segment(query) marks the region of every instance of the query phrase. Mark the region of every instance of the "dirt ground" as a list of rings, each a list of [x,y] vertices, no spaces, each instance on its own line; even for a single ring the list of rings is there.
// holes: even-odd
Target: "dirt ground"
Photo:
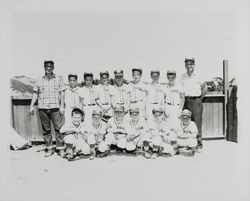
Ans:
[[[48,201],[81,200],[94,201],[105,200],[109,201],[116,200],[172,200],[170,201],[179,200],[192,201],[199,200],[249,200],[250,197],[247,191],[249,187],[249,174],[244,174],[244,160],[240,155],[239,145],[234,143],[219,140],[217,141],[204,141],[204,149],[202,153],[197,153],[194,157],[176,156],[169,158],[145,159],[141,156],[135,157],[113,155],[106,158],[96,159],[92,161],[86,159],[70,162],[55,155],[48,158],[44,158],[44,152],[36,152],[41,146],[36,146],[27,150],[19,151],[11,151],[10,176],[9,184],[10,188],[9,200],[14,201]]]

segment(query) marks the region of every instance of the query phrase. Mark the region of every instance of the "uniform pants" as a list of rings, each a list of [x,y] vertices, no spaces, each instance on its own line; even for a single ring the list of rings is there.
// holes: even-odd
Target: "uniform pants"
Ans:
[[[180,123],[179,115],[180,113],[180,106],[178,105],[170,105],[166,104],[165,108],[165,112],[167,116],[168,121],[171,126],[171,127],[176,128]]]
[[[45,142],[45,147],[46,145],[47,149],[52,149],[53,147],[52,135],[51,130],[51,120],[55,131],[56,147],[58,149],[64,149],[63,135],[58,131],[60,130],[62,123],[62,116],[59,111],[59,108],[55,108],[53,109],[39,109],[39,114],[41,121],[43,133],[43,137]]]
[[[187,109],[191,111],[192,112],[192,116],[191,120],[195,122],[198,129],[197,142],[198,140],[198,146],[202,146],[202,118],[203,106],[202,101],[200,97],[185,97],[184,109]]]
[[[75,134],[68,134],[70,135],[66,135],[63,140],[64,140],[65,143],[68,144],[72,145],[73,148],[78,152],[78,151],[84,154],[90,154],[90,148],[86,141],[84,140],[83,136]]]

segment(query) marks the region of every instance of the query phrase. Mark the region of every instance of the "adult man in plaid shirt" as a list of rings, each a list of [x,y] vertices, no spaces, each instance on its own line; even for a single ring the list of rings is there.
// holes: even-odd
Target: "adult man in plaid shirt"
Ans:
[[[59,131],[61,126],[61,120],[64,113],[64,103],[66,86],[61,76],[58,76],[53,73],[54,67],[54,61],[44,61],[44,65],[45,73],[42,77],[38,78],[34,87],[33,90],[34,91],[30,107],[30,113],[33,114],[34,112],[34,104],[38,99],[38,103],[39,115],[41,120],[43,132],[43,136],[47,150],[45,157],[51,156],[54,152],[53,145],[51,130],[51,120],[54,127],[55,132],[56,144],[56,149],[58,149],[61,156],[64,156],[64,152],[63,135],[62,137]]]

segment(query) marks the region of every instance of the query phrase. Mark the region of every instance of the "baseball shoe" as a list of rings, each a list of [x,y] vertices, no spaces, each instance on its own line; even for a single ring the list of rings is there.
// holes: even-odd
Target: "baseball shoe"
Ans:
[[[153,153],[151,158],[154,159],[156,159],[158,156],[156,152]]]
[[[49,157],[53,155],[54,154],[54,150],[50,149],[45,153],[45,157]]]

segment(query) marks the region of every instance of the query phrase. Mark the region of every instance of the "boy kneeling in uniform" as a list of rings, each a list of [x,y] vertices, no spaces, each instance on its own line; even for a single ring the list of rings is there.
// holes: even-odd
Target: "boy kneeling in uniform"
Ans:
[[[121,152],[125,153],[125,150],[127,142],[127,132],[125,128],[126,124],[124,118],[125,109],[124,107],[120,105],[116,105],[115,107],[114,105],[114,117],[113,117],[108,120],[107,127],[107,134],[105,137],[107,144],[115,146],[117,152]]]
[[[90,149],[91,155],[89,159],[93,160],[96,156],[96,152],[97,150],[98,154],[97,156],[102,157],[107,155],[109,151],[109,146],[106,141],[105,137],[106,133],[106,128],[107,124],[103,121],[102,120],[103,114],[101,109],[96,107],[97,108],[92,111],[92,119],[91,123],[87,124],[86,125],[85,127],[86,131],[84,132],[88,133],[87,140],[87,142],[90,147]]]
[[[175,143],[176,145],[176,134],[170,130],[170,128],[164,117],[164,110],[161,108],[156,108],[152,111],[154,119],[150,121],[149,121],[148,125],[149,125],[150,136],[145,136],[143,140],[145,155],[146,158],[150,158],[150,157],[154,159],[158,157],[158,153],[170,155],[171,156],[175,154],[174,145]],[[148,151],[150,146],[152,149],[152,155],[151,157]]]
[[[81,109],[77,108],[74,108],[71,113],[72,120],[71,122],[67,122],[61,127],[60,132],[60,133],[64,134],[64,138],[63,139],[65,143],[66,147],[66,153],[65,157],[69,160],[73,159],[76,154],[80,152],[87,155],[90,154],[90,150],[89,146],[86,142],[85,139],[85,135],[83,125],[84,113]]]
[[[194,156],[197,144],[197,139],[196,139],[198,132],[197,126],[196,125],[194,121],[191,121],[191,118],[192,114],[190,110],[184,109],[181,113],[181,120],[180,124],[177,129],[177,143],[179,148],[183,147],[189,149],[187,150],[191,150],[188,154],[188,156]]]
[[[140,109],[137,107],[133,108],[131,108],[129,109],[129,113],[131,118],[126,124],[125,128],[126,128],[128,134],[127,137],[127,143],[126,148],[127,152],[131,154],[136,155],[137,148],[142,148],[143,143],[142,140],[141,136],[145,135],[148,130],[148,128],[144,118],[140,117]]]

